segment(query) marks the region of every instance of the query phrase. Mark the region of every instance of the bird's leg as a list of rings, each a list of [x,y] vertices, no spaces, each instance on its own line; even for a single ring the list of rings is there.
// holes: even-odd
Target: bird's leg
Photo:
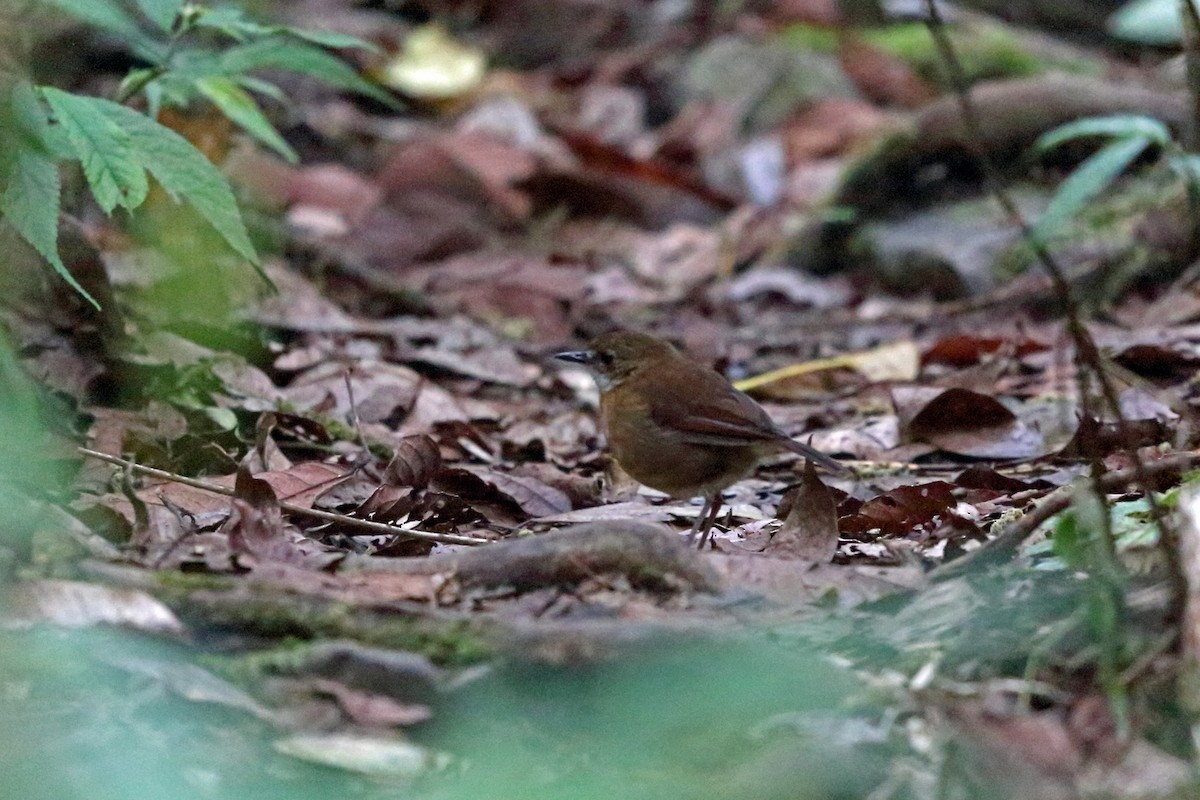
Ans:
[[[719,489],[707,498],[705,503],[689,537],[689,544],[695,543],[698,549],[703,549],[705,545],[710,539],[711,529],[720,511],[722,497]]]

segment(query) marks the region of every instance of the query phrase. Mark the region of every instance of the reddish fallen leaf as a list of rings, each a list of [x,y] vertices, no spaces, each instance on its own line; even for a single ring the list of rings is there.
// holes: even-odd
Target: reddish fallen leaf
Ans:
[[[775,24],[786,25],[803,24],[836,28],[845,24],[845,19],[836,0],[776,0],[762,6],[762,12]]]
[[[669,188],[683,195],[692,195],[712,207],[714,211],[729,211],[736,205],[732,199],[714,190],[702,182],[668,164],[632,158],[620,149],[598,139],[591,134],[559,130],[560,135],[587,169],[594,170],[611,178],[622,177],[641,183]]]
[[[570,411],[554,417],[546,422],[523,420],[515,422],[502,432],[502,443],[505,457],[524,462],[537,462],[548,460],[562,467],[572,467],[589,455],[594,455],[596,451],[592,443],[596,440],[598,433],[595,415],[578,411]]]
[[[940,517],[956,506],[958,502],[952,485],[942,480],[911,486],[899,487],[865,502],[855,515],[839,519],[839,528],[843,534],[864,534],[877,528],[882,535],[904,536],[916,532],[919,527],[935,525]]]
[[[922,356],[922,365],[937,363],[960,367],[965,367],[978,363],[985,356],[1008,348],[1015,357],[1022,357],[1031,353],[1046,351],[1050,349],[1046,344],[1027,338],[1010,338],[991,336],[979,336],[968,334],[960,334],[941,338],[925,351]]]
[[[458,468],[444,470],[438,477],[435,484],[438,489],[452,493],[476,505],[483,504],[489,505],[500,513],[516,514],[519,519],[563,513],[571,510],[570,502],[564,493],[532,478],[511,475],[485,468]]]
[[[1048,491],[1055,488],[1054,484],[1044,480],[1036,479],[1027,481],[1004,475],[990,468],[982,466],[972,466],[958,474],[952,482],[963,488],[989,490],[998,493],[1012,494],[1020,492],[1033,491]]]
[[[482,380],[495,384],[516,387],[527,387],[536,379],[540,372],[537,367],[522,362],[511,347],[485,347],[463,350],[440,347],[423,347],[400,355],[397,359],[409,363],[417,363],[433,366],[452,373]]]
[[[284,190],[284,199],[289,205],[317,207],[330,210],[340,215],[351,226],[360,225],[368,213],[382,202],[383,192],[376,183],[341,165],[335,164],[317,164],[293,170],[288,177]]]
[[[249,466],[251,454],[239,466],[235,481],[231,512],[222,529],[228,537],[232,551],[239,556],[251,556],[253,564],[276,563],[305,568],[324,569],[341,558],[341,554],[331,553],[316,542],[302,536],[284,522],[277,497],[272,485],[262,478],[251,474]],[[246,567],[245,559],[239,558],[239,566]]]

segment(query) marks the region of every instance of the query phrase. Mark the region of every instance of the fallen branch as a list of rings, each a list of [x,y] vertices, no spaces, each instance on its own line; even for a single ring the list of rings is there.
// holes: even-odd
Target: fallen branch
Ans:
[[[582,524],[536,536],[498,542],[484,551],[467,551],[414,558],[387,558],[351,555],[339,567],[339,574],[362,572],[426,575],[443,573],[450,574],[465,585],[490,587],[509,586],[521,590],[575,583],[595,575],[617,573],[625,576],[632,585],[658,589],[679,589],[681,584],[702,592],[719,592],[721,579],[702,555],[687,547],[679,535],[662,526],[634,520],[616,520]]]
[[[281,510],[294,515],[303,516],[376,534],[403,537],[446,544],[477,545],[491,544],[489,540],[474,537],[452,534],[445,534],[415,529],[409,529],[320,510],[280,501],[279,506]],[[85,456],[129,469],[134,472],[228,497],[234,497],[234,489],[216,484],[141,465],[132,461],[79,446],[76,450]]]

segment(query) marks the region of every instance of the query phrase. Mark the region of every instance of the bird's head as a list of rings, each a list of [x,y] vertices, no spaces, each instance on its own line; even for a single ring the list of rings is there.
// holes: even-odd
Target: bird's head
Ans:
[[[592,341],[586,350],[556,353],[555,358],[588,366],[595,374],[602,390],[618,385],[640,368],[657,363],[663,359],[672,360],[680,355],[673,345],[666,341],[647,334],[623,331],[602,334]]]

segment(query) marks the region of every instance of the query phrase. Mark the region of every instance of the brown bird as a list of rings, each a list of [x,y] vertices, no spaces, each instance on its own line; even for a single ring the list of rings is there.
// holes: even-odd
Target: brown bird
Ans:
[[[590,366],[601,390],[600,415],[613,457],[628,474],[640,483],[675,497],[705,496],[705,504],[689,536],[703,548],[720,508],[722,491],[748,474],[765,454],[786,449],[842,474],[848,471],[843,465],[806,444],[793,440],[775,425],[761,406],[714,370],[692,361],[668,342],[649,335],[630,332],[614,332],[596,338],[587,350],[557,353],[555,358]]]

